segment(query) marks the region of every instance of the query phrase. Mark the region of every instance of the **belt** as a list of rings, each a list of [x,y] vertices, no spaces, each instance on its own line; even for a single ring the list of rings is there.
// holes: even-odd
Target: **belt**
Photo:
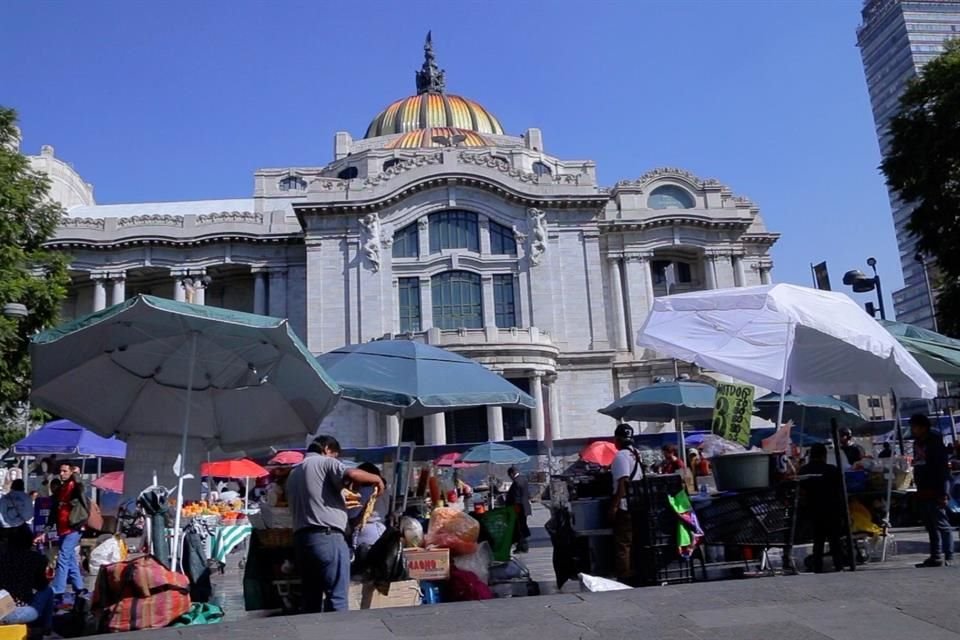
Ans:
[[[336,528],[324,526],[307,526],[298,530],[296,533],[317,533],[330,535],[335,534],[343,535],[342,531]]]

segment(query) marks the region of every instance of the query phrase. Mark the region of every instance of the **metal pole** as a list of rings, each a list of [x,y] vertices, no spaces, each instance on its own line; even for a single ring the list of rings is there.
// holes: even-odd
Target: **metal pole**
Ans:
[[[840,447],[839,434],[839,427],[836,418],[831,418],[831,428],[833,444],[835,452],[835,459],[837,467],[840,473],[846,533],[850,567],[851,572],[856,570],[856,552],[850,517],[849,506],[849,500],[845,474],[842,463],[841,456],[844,455]]]
[[[878,301],[880,315],[882,320],[886,320],[885,306],[883,298],[882,288],[881,284],[881,280],[879,276],[875,274],[874,280],[875,284]]]
[[[902,430],[902,420],[900,414],[900,409],[898,399],[896,394],[891,388],[891,396],[893,404],[893,414],[895,426],[895,431],[901,456],[905,456],[905,445]]]
[[[792,332],[793,324],[791,321],[787,326],[787,339],[785,342],[785,349],[783,363],[783,374],[778,410],[778,418],[776,427],[778,430],[783,423],[783,418],[785,398],[787,391],[788,370],[790,351],[790,336]]]
[[[173,546],[171,552],[171,568],[175,571],[179,558],[179,552],[181,516],[183,501],[183,478],[186,467],[186,458],[191,407],[191,401],[196,361],[197,338],[198,334],[195,330],[191,335],[191,343],[185,400],[185,404],[181,445],[178,487],[174,528]]]
[[[938,324],[935,305],[933,294],[930,282],[927,264],[924,257],[918,253],[917,258],[921,265],[929,303],[933,328],[934,332],[939,332]]]

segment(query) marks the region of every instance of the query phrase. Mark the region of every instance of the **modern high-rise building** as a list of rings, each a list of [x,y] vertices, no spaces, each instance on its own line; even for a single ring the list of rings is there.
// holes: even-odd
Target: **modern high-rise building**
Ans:
[[[865,0],[862,16],[862,23],[857,32],[881,153],[886,156],[890,146],[889,123],[899,110],[899,100],[909,81],[918,75],[926,63],[942,53],[946,40],[960,36],[960,0]],[[935,329],[926,271],[933,266],[918,259],[915,240],[906,228],[913,208],[891,193],[890,197],[905,286],[892,294],[898,320]]]

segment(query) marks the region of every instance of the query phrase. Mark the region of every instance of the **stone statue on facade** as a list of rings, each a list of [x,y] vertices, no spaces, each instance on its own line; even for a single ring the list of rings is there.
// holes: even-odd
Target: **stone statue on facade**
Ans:
[[[379,214],[375,212],[363,216],[360,221],[362,232],[361,238],[364,255],[371,265],[371,270],[375,273],[379,271],[381,264],[382,236],[381,225]]]
[[[547,248],[547,233],[545,212],[539,209],[530,207],[527,211],[529,222],[530,234],[529,243],[530,241],[529,256],[530,262],[533,267],[540,263]]]

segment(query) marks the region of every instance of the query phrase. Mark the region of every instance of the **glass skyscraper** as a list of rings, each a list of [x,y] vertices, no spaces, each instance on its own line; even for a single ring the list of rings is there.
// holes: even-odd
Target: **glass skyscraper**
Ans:
[[[890,145],[889,122],[898,112],[900,97],[908,82],[919,74],[925,64],[941,53],[946,40],[960,36],[960,0],[865,0],[862,16],[862,23],[857,32],[881,153],[886,155]],[[917,260],[916,243],[906,228],[913,207],[900,201],[891,193],[891,204],[905,285],[903,289],[893,292],[893,298],[898,320],[930,328],[935,327],[923,263]]]

